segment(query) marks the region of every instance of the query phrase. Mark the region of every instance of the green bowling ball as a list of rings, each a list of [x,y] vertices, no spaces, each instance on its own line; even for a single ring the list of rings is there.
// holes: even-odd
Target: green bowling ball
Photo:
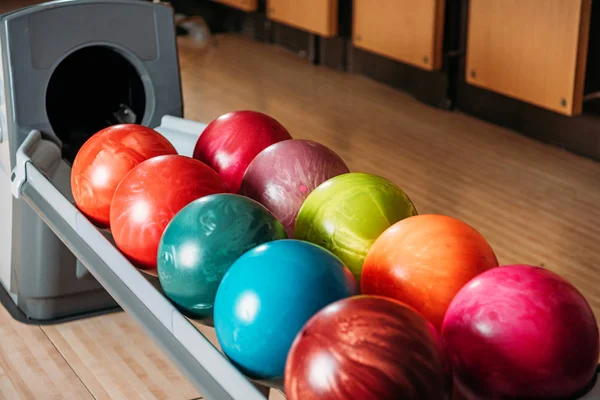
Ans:
[[[247,251],[259,245],[270,241],[288,238],[283,226],[263,205],[249,198],[234,194],[216,194],[203,197],[189,204],[176,214],[163,233],[159,246],[157,265],[158,276],[161,287],[165,294],[184,315],[208,325],[213,325],[213,307],[217,289],[225,273],[234,262]]]
[[[347,173],[330,179],[319,186],[306,198],[298,214],[294,234],[294,238],[311,242],[326,248],[341,259],[359,282],[364,260],[372,244],[388,227],[405,218],[417,215],[417,211],[411,200],[398,186],[386,179],[375,175],[364,173]]]

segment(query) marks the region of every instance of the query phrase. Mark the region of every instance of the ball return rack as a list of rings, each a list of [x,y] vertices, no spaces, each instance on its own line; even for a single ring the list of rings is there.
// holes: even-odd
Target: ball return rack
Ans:
[[[43,322],[71,315],[82,316],[117,304],[134,318],[205,398],[219,400],[264,400],[271,389],[281,390],[281,384],[253,381],[239,371],[198,328],[179,312],[162,293],[156,279],[138,271],[115,246],[110,234],[97,228],[76,208],[70,193],[71,158],[83,141],[97,130],[99,125],[120,122],[137,122],[154,128],[171,142],[181,155],[191,156],[195,143],[207,124],[183,119],[173,12],[167,5],[133,0],[58,0],[0,16],[0,55],[0,253],[0,282],[10,298],[29,319]],[[79,52],[86,52],[86,57],[105,56],[108,47],[129,62],[123,65],[122,74],[131,74],[130,65],[137,75],[118,84],[129,86],[125,96],[103,97],[89,116],[84,120],[63,110],[51,102],[83,101],[62,96],[81,94],[66,81],[59,81],[57,94],[52,91],[54,77],[75,72],[68,69],[61,72],[61,65],[87,63],[85,58],[71,58]],[[596,386],[581,399],[600,400],[600,384]],[[96,121],[97,125],[86,125],[88,119]]]
[[[216,399],[265,400],[265,388],[258,387],[234,367],[220,351],[188,320],[178,311],[154,285],[125,258],[106,234],[95,227],[55,186],[50,177],[52,172],[64,169],[60,149],[55,143],[43,139],[40,131],[31,131],[17,152],[17,166],[13,172],[12,193],[14,197],[27,203],[84,265],[124,310],[134,317],[205,398]],[[193,149],[194,137],[188,132],[178,130],[174,125],[195,127],[194,134],[200,132],[204,125],[170,117],[164,117],[165,123],[156,129],[180,148]],[[183,139],[187,136],[190,140],[187,146]]]
[[[28,136],[17,152],[17,167],[13,173],[12,188],[13,196],[28,203],[55,233],[124,309],[138,321],[146,331],[202,394],[205,398],[217,400],[265,400],[270,392],[269,383],[253,382],[232,365],[222,353],[166,299],[164,295],[118,251],[108,236],[93,225],[54,185],[48,177],[47,171],[56,170],[63,161],[60,156],[60,150],[55,143],[42,139],[41,132],[33,130]],[[199,133],[205,128],[206,124],[165,115],[157,131],[170,140],[180,154],[190,156]],[[596,381],[593,388],[579,400],[600,400],[600,384]],[[271,388],[282,391],[281,385],[275,384]]]

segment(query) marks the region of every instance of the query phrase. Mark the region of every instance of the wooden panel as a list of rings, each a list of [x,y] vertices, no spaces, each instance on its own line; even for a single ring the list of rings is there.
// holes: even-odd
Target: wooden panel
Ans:
[[[332,37],[337,35],[338,29],[338,0],[267,0],[267,17],[271,20],[319,35],[325,37]]]
[[[581,113],[591,7],[591,0],[470,0],[469,16],[466,80],[472,84],[567,115],[572,115]]]
[[[0,13],[3,13],[15,10],[20,8],[42,3],[47,0],[0,0]]]
[[[213,0],[213,1],[232,7],[240,9],[247,12],[256,11],[258,7],[258,0]]]
[[[378,0],[375,7],[373,0],[355,0],[353,15],[353,42],[354,46],[389,58],[427,70],[439,70],[442,65],[442,50],[444,23],[445,0]]]

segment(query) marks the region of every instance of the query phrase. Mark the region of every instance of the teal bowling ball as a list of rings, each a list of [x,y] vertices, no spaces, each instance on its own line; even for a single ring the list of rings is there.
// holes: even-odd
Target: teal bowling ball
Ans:
[[[216,295],[214,311],[214,326],[218,341],[225,355],[244,373],[249,377],[280,389],[283,382],[286,359],[292,343],[307,321],[323,308],[338,300],[358,294],[358,286],[356,280],[338,257],[320,246],[304,241],[289,239],[269,242],[252,249],[239,258],[226,273]]]
[[[287,235],[283,226],[263,205],[249,198],[234,194],[217,194],[203,197],[189,204],[176,214],[163,233],[159,246],[157,268],[159,282],[164,293],[184,315],[208,325],[212,325],[213,307],[217,289],[224,275],[232,264],[246,252],[264,243],[280,239],[286,239]]]

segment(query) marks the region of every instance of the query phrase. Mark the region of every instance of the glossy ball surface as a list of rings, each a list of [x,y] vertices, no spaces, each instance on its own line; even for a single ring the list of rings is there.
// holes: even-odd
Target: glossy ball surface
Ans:
[[[137,268],[148,270],[155,270],[160,239],[168,223],[183,207],[195,200],[208,195],[226,192],[226,186],[215,171],[199,161],[188,157],[177,155],[155,157],[143,162],[131,170],[124,178],[116,189],[111,205],[110,220],[112,234],[116,245]]]
[[[498,266],[498,261],[492,248],[480,233],[467,224],[455,218],[442,215],[420,215],[405,219],[388,228],[375,242],[366,257],[361,280],[361,290],[363,294],[379,295],[396,299],[409,305],[421,312],[439,331],[448,306],[458,291],[472,278],[489,269]]]
[[[280,142],[270,146],[259,154],[252,162],[245,173],[240,193],[256,200],[267,207],[283,224],[289,236],[293,236],[296,218],[300,208],[309,194],[322,183],[331,178],[349,172],[348,168],[342,159],[330,149],[314,141],[295,139]]]
[[[593,380],[598,362],[599,346],[599,335],[596,319],[587,301],[573,285],[555,273],[539,267],[524,265],[511,265],[492,269],[474,278],[458,293],[448,309],[443,325],[442,336],[457,378],[469,398],[484,399],[516,398],[541,399],[568,398],[586,387]]]
[[[322,308],[335,301],[356,294],[344,266],[340,260],[328,251],[311,243],[288,239],[266,243],[247,252],[232,265],[223,278],[217,292],[214,308],[214,324],[218,340],[225,354],[244,372],[252,378],[276,382],[282,380],[288,351],[295,337],[305,323]]]
[[[141,162],[157,156],[177,154],[176,150],[169,141],[153,129],[135,124],[122,124],[108,127],[98,132],[85,142],[77,154],[74,160],[71,173],[71,181],[72,193],[76,204],[80,211],[89,218],[92,223],[102,228],[108,228],[110,221],[110,205],[117,186],[127,173]]]
[[[439,339],[424,318],[413,309],[397,301],[375,296],[355,296],[331,304],[310,319],[294,341],[287,361],[285,373],[285,391],[289,400],[394,400],[398,399],[413,400],[441,400],[449,398],[450,393],[444,369],[444,354],[441,350]]]
[[[212,324],[213,307],[217,289],[225,273],[234,262],[247,251],[265,242],[288,238],[282,225],[264,206],[249,198],[233,194],[216,194],[203,197],[185,206],[171,221],[165,230],[160,241],[157,267],[160,284],[167,297],[172,300],[183,313],[189,317]]]
[[[231,193],[238,193],[245,172],[249,165],[260,152],[271,145],[281,141],[291,139],[291,135],[278,121],[267,115],[253,111],[236,111],[224,115],[212,121],[201,134],[194,149],[193,157],[205,163],[218,172]]]
[[[398,221],[417,214],[416,208],[406,194],[398,187],[387,179],[375,175],[363,173],[349,173],[334,177],[319,186],[307,197],[298,214],[294,234],[294,238],[311,242],[326,248],[339,257],[352,272],[358,281],[360,279],[364,259],[375,240],[391,225]]]

